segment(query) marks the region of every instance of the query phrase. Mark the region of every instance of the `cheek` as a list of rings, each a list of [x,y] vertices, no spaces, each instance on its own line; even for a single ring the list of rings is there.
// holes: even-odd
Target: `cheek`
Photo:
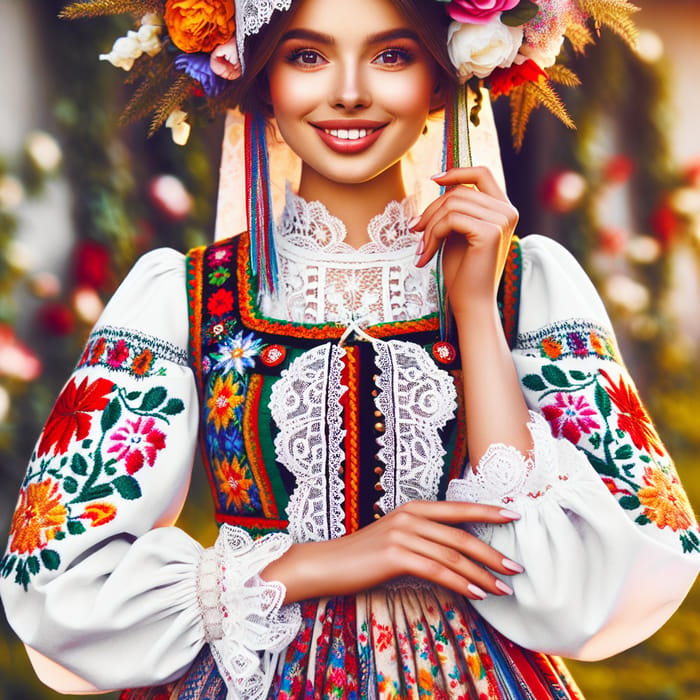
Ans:
[[[387,106],[391,105],[391,109],[397,114],[408,118],[413,117],[421,120],[428,115],[431,107],[433,84],[432,76],[411,76],[407,74],[404,80],[391,81],[393,83],[383,85],[383,98],[386,102]]]
[[[270,97],[274,114],[278,119],[287,117],[300,116],[308,113],[317,101],[313,81],[309,81],[307,76],[281,70],[269,73]]]

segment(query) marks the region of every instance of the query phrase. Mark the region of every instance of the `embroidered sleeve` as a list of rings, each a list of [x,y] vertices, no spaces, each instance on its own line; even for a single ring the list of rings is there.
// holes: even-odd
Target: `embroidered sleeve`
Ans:
[[[509,578],[514,596],[492,597],[474,603],[485,618],[507,637],[529,648],[587,660],[606,657],[642,641],[662,625],[679,605],[700,570],[700,542],[696,520],[672,462],[641,403],[619,355],[606,313],[590,281],[571,257],[554,242],[535,236],[523,240],[524,261],[519,333],[513,357],[531,413],[534,453],[526,458],[506,446],[493,446],[473,472],[450,484],[447,497],[503,505],[521,513],[521,520],[507,525],[479,525],[476,532],[500,552],[525,566],[525,573]]]
[[[204,625],[197,601],[195,581],[202,546],[173,526],[188,488],[197,428],[197,397],[192,374],[187,365],[187,315],[183,257],[171,250],[146,255],[123,283],[90,336],[80,362],[58,398],[31,457],[12,521],[7,550],[0,563],[0,590],[9,621],[21,638],[31,647],[100,689],[144,685],[176,678],[189,666],[204,642]]]

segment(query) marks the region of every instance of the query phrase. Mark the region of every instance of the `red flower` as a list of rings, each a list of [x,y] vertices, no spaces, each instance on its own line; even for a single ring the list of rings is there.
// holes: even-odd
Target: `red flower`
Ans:
[[[145,348],[138,356],[134,358],[131,368],[134,373],[138,376],[144,376],[150,369],[153,363],[153,355],[149,348]]]
[[[490,79],[490,90],[492,98],[494,99],[502,95],[507,95],[516,87],[526,82],[536,82],[547,75],[543,69],[533,61],[529,59],[520,64],[514,64],[507,68],[496,68],[491,74]]]
[[[118,368],[129,358],[129,349],[127,343],[121,338],[108,353],[107,358],[107,364],[114,369]]]
[[[77,387],[73,378],[60,394],[45,426],[38,447],[38,457],[47,454],[54,446],[56,455],[65,453],[72,439],[81,440],[87,437],[90,431],[92,418],[90,413],[104,410],[109,401],[108,396],[116,387],[113,383],[105,379],[98,379],[89,385],[87,376]]]
[[[220,289],[210,297],[207,304],[207,308],[210,314],[214,316],[220,316],[230,311],[233,307],[233,293],[225,289]]]
[[[110,266],[110,254],[107,247],[95,241],[85,240],[77,246],[74,256],[74,275],[77,284],[88,286],[94,289],[99,289],[103,287],[108,279]]]
[[[151,467],[154,465],[157,453],[165,447],[165,434],[159,430],[154,428],[155,420],[151,417],[140,417],[135,420],[126,420],[126,424],[115,431],[111,438],[113,445],[108,449],[108,453],[117,453],[117,458],[124,461],[128,473],[133,474],[146,464]]]
[[[90,503],[86,506],[81,518],[90,520],[93,527],[97,527],[112,521],[115,517],[117,513],[117,509],[113,504],[106,502]]]
[[[664,451],[661,445],[661,441],[653,426],[649,417],[633,387],[625,383],[624,379],[620,377],[619,384],[615,385],[612,379],[604,370],[599,370],[609,384],[608,394],[618,410],[618,428],[629,435],[636,448],[650,453],[653,449],[658,455],[663,455]]]
[[[598,423],[591,417],[596,415],[596,411],[588,404],[584,397],[571,394],[558,393],[555,397],[555,403],[543,407],[542,412],[551,425],[553,436],[562,436],[574,444],[580,440],[582,432],[589,434],[592,428],[599,428]]]
[[[104,337],[100,337],[95,343],[90,351],[90,355],[89,364],[94,365],[98,364],[106,347],[106,340]]]
[[[59,336],[69,335],[75,328],[76,322],[74,314],[66,305],[59,302],[47,303],[39,309],[37,313],[37,319],[42,328],[52,335]]]

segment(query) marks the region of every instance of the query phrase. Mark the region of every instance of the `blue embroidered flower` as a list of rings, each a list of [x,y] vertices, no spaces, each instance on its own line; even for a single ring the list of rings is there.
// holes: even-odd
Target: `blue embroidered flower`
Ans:
[[[226,340],[218,346],[217,353],[211,355],[218,361],[213,370],[220,370],[227,372],[232,370],[242,376],[246,370],[254,367],[254,359],[259,353],[262,347],[262,341],[255,338],[252,332],[245,336],[241,330],[235,337]]]
[[[210,56],[206,53],[194,53],[188,54],[184,53],[177,56],[175,60],[175,65],[178,70],[182,71],[200,83],[205,94],[209,97],[215,97],[219,95],[229,82],[213,73],[210,67]]]

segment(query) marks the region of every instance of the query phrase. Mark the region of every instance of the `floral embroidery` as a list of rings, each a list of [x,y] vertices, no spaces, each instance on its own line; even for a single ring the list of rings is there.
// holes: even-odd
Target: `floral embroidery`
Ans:
[[[185,409],[181,399],[169,398],[166,388],[157,386],[145,391],[126,391],[109,380],[99,378],[91,382],[87,377],[78,382],[73,376],[58,398],[40,439],[21,488],[19,501],[12,520],[8,551],[0,561],[0,575],[7,577],[14,573],[16,582],[26,588],[31,578],[43,569],[56,570],[61,564],[60,545],[52,546],[67,537],[81,535],[87,528],[100,527],[112,521],[117,515],[120,501],[136,500],[142,497],[141,487],[133,474],[146,465],[155,467],[159,452],[165,448],[166,436],[160,427]]]
[[[619,354],[614,340],[609,331],[602,327],[585,320],[561,321],[534,332],[520,334],[517,339],[517,349],[523,351],[527,355],[557,360],[567,357],[597,357],[619,361]]]
[[[210,296],[207,303],[207,311],[213,316],[222,316],[232,310],[234,301],[232,292],[226,289],[220,289]]]
[[[207,401],[207,407],[209,410],[207,420],[213,422],[217,431],[225,430],[234,416],[234,411],[243,403],[244,397],[240,391],[241,387],[239,383],[233,381],[233,375],[229,374],[224,377],[217,376],[214,383],[210,397]]]
[[[112,446],[106,452],[111,453],[117,453],[117,459],[124,462],[127,472],[132,475],[139,470],[146,464],[150,467],[154,465],[157,453],[165,447],[165,434],[155,427],[155,419],[151,417],[139,417],[134,420],[127,419],[123,425],[111,435]]]
[[[222,266],[218,266],[209,273],[208,279],[209,283],[216,286],[220,286],[224,284],[228,279],[231,275],[231,273],[227,268]]]
[[[543,364],[538,372],[524,376],[522,382],[525,388],[535,393],[543,414],[550,424],[553,434],[568,439],[582,451],[622,508],[628,511],[639,525],[653,524],[662,529],[667,527],[677,533],[684,551],[700,551],[700,542],[692,509],[675,473],[675,469],[632,384],[622,375],[615,380],[605,369],[584,372],[578,369],[565,370],[554,364]]]
[[[262,342],[254,337],[253,332],[244,336],[242,330],[233,338],[228,339],[218,347],[216,353],[210,353],[211,357],[218,360],[213,369],[227,372],[232,370],[238,374],[243,375],[245,371],[254,367],[255,362],[255,358],[260,352],[262,346]]]
[[[187,364],[187,357],[184,351],[172,344],[154,337],[120,328],[102,327],[94,331],[89,338],[78,368],[89,366],[104,366],[113,371],[125,372],[136,378],[166,375],[166,363],[172,363],[183,366]]]
[[[661,528],[668,526],[674,531],[681,530],[686,530],[692,527],[694,523],[694,517],[690,503],[677,478],[674,474],[669,474],[660,469],[653,469],[649,466],[644,473],[644,481],[646,485],[637,492],[637,496],[644,509],[644,515]]]
[[[254,480],[246,478],[246,473],[241,467],[238,458],[234,456],[230,462],[226,459],[214,459],[214,472],[217,478],[217,482],[220,488],[226,496],[226,507],[230,508],[232,502],[240,511],[244,504],[250,505],[250,497],[248,492]]]

